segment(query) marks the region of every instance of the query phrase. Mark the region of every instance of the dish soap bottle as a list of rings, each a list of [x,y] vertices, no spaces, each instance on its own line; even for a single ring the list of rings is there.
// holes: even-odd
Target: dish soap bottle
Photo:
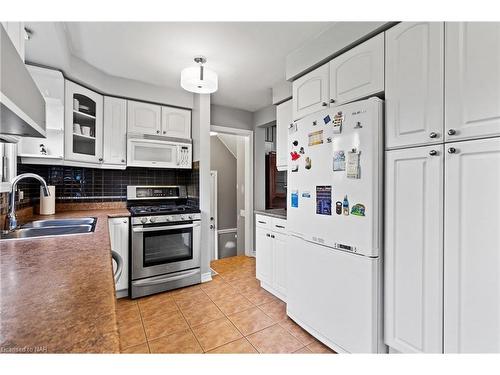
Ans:
[[[343,210],[343,214],[347,216],[349,215],[349,202],[346,194],[345,196],[342,204]]]

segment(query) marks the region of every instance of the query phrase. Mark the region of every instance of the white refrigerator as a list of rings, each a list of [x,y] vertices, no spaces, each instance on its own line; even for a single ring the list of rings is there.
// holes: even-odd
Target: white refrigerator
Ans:
[[[381,271],[383,168],[383,101],[377,98],[371,98],[315,113],[292,124],[288,130],[288,145],[289,149],[287,201],[287,225],[289,230],[287,270],[287,314],[297,323],[322,342],[338,352],[365,353],[386,352],[382,339],[382,276]]]

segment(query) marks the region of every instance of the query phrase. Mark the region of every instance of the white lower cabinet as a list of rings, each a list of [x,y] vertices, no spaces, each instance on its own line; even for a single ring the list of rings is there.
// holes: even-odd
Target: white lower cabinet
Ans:
[[[385,341],[392,348],[400,352],[491,353],[500,353],[500,138],[491,138],[386,152],[385,275]]]
[[[286,302],[287,282],[286,266],[287,256],[287,242],[288,236],[286,233],[286,221],[282,219],[266,217],[268,216],[256,215],[256,276],[261,282],[261,286],[277,297]]]
[[[406,353],[442,353],[443,248],[443,145],[431,146],[386,152],[385,243],[385,343],[398,351]]]
[[[500,353],[500,138],[451,143],[446,145],[445,182],[444,301],[444,352],[449,353]]]
[[[286,285],[287,285],[286,281],[287,277],[286,273],[287,247],[287,235],[275,232],[274,232],[271,237],[273,241],[273,285],[275,290],[279,292],[280,295],[285,296],[287,291]]]
[[[269,231],[261,227],[256,227],[256,277],[263,283],[267,284],[272,285],[272,273],[273,254],[272,244]]]
[[[123,297],[127,295],[128,289],[128,268],[129,260],[128,256],[129,252],[129,218],[125,217],[121,217],[117,218],[112,218],[108,219],[108,225],[111,245],[111,249],[119,254],[123,260],[123,268],[120,279],[118,281],[115,286],[117,297]]]

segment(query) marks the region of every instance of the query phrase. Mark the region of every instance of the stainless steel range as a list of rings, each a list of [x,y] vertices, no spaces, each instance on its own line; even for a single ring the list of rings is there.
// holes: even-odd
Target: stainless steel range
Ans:
[[[131,266],[130,297],[135,298],[199,283],[201,282],[200,261],[201,252],[200,235],[200,224],[201,216],[198,208],[187,204],[186,186],[127,186],[127,205],[131,215]]]

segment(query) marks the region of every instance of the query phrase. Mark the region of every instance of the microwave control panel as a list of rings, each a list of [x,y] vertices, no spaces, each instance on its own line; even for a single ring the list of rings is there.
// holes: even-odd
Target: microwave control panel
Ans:
[[[179,146],[178,153],[178,163],[179,167],[187,168],[191,168],[192,166],[192,160],[191,145],[181,145],[183,146]]]

